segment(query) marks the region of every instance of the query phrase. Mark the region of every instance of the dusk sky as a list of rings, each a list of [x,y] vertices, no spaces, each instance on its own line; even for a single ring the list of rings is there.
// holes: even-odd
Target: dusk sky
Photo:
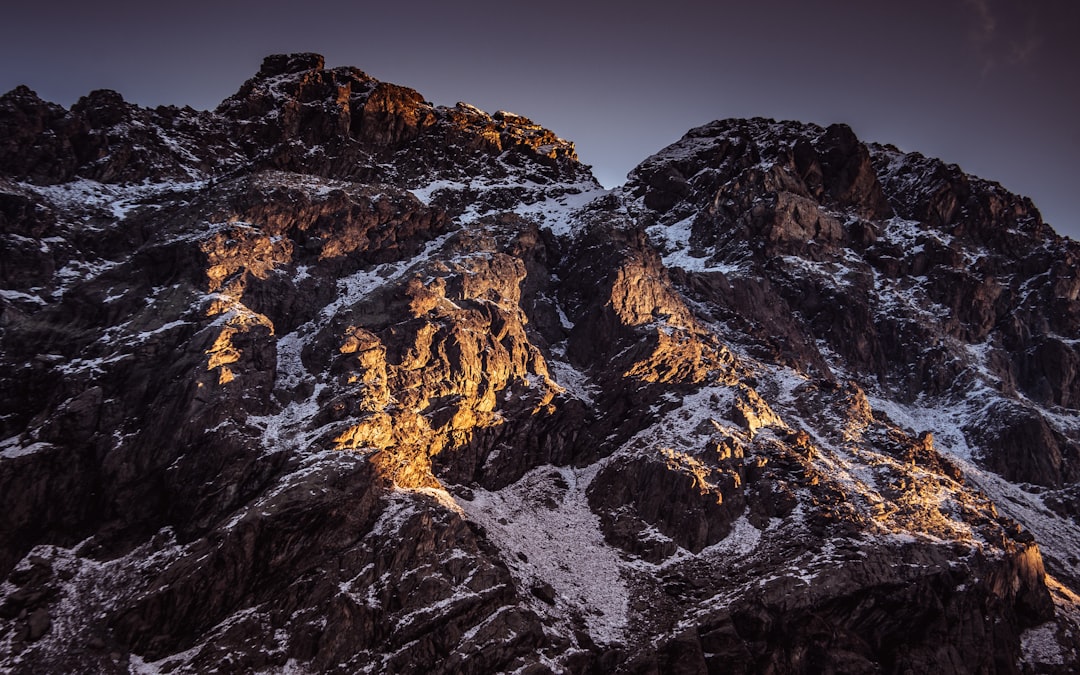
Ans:
[[[212,109],[258,69],[263,55],[308,50],[325,54],[328,66],[354,65],[379,79],[413,87],[438,105],[466,101],[491,112],[502,108],[525,115],[577,144],[579,154],[605,186],[618,185],[632,167],[694,126],[719,118],[756,116],[850,125],[863,140],[884,142],[944,159],[1032,198],[1058,232],[1080,239],[1080,37],[1080,2],[1070,0],[912,0],[901,2],[818,0],[599,2],[379,2],[312,1],[56,2],[41,0],[6,7],[0,34],[0,92],[25,83],[43,98],[68,106],[94,88],[114,89],[141,105],[175,104]]]

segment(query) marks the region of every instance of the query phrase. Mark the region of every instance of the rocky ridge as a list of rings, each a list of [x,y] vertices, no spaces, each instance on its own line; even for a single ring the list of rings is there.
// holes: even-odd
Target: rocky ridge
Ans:
[[[259,72],[214,111],[133,107],[113,92],[94,92],[66,111],[21,87],[0,98],[0,580],[0,665],[10,672],[944,672],[1070,672],[1080,658],[1080,529],[1077,506],[1080,386],[1080,246],[1053,233],[1030,202],[937,160],[859,141],[847,127],[735,119],[703,125],[640,164],[618,190],[602,191],[568,142],[519,115],[430,105],[416,92],[306,54],[268,56]]]

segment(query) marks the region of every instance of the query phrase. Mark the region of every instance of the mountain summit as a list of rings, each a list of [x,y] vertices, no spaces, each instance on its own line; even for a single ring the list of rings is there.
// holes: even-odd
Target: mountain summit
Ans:
[[[417,92],[305,54],[268,56],[258,73],[213,111],[129,105],[117,92],[94,91],[66,111],[22,86],[0,97],[0,660],[4,672],[873,673],[1071,673],[1080,657],[1080,246],[1048,228],[1031,202],[937,160],[859,141],[849,128],[757,119],[710,122],[642,162],[619,189],[602,190],[569,142],[519,114],[432,105]]]

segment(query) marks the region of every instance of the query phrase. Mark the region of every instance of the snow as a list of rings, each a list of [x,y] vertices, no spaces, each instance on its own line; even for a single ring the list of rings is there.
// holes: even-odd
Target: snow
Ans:
[[[688,252],[692,226],[696,215],[692,215],[670,225],[657,224],[648,228],[647,232],[653,244],[663,252],[663,259],[666,266],[680,267],[688,271],[701,271],[705,269],[704,258],[691,257]]]
[[[175,320],[162,325],[154,330],[140,332],[135,339],[140,342],[145,341],[155,335],[160,333],[167,332],[176,328],[187,325],[191,325],[192,322],[181,320]]]
[[[809,376],[789,368],[779,367],[774,367],[770,373],[770,381],[777,386],[778,390],[775,399],[778,404],[793,404],[796,399],[795,390],[811,381]]]
[[[105,374],[105,367],[109,365],[134,356],[133,354],[125,353],[119,353],[104,357],[99,357],[86,359],[82,358],[74,359],[64,364],[58,365],[56,370],[66,375],[70,375],[84,372],[88,372],[94,374]]]
[[[548,369],[551,376],[559,386],[572,395],[590,405],[594,403],[594,388],[588,376],[575,368],[567,362],[560,360],[552,360],[547,363]]]
[[[118,220],[123,219],[139,206],[139,202],[170,193],[184,192],[202,189],[207,184],[206,180],[146,182],[132,185],[121,185],[101,183],[90,179],[82,178],[57,185],[40,186],[29,183],[17,183],[19,187],[37,194],[58,206],[72,212],[80,212],[87,208],[107,213]]]
[[[140,656],[136,654],[131,654],[129,658],[129,673],[132,675],[159,675],[163,672],[157,664],[152,662],[147,662]]]
[[[669,392],[664,398],[667,402],[679,404],[655,422],[635,435],[624,447],[624,452],[637,448],[655,448],[664,447],[693,454],[705,447],[705,441],[718,430],[737,436],[744,436],[734,422],[724,417],[722,411],[730,410],[735,398],[735,390],[725,385],[704,386],[695,392],[678,397]]]
[[[54,574],[49,584],[57,591],[51,596],[49,607],[52,623],[50,630],[33,646],[47,653],[69,652],[72,644],[84,644],[93,625],[101,626],[100,620],[126,602],[130,602],[170,562],[185,554],[188,547],[177,545],[172,529],[164,528],[154,539],[157,543],[148,542],[121,557],[106,561],[99,561],[83,556],[81,551],[89,540],[81,542],[70,548],[43,544],[32,548],[16,566],[15,570],[28,570],[35,560],[46,559]],[[157,673],[156,664],[147,664],[134,654],[131,662],[137,673]],[[10,645],[16,631],[0,632],[0,653],[15,654]],[[8,595],[16,590],[12,582],[6,581],[0,585],[0,597]],[[18,662],[18,658],[3,664],[8,666]]]
[[[967,423],[973,412],[968,404],[986,405],[990,391],[979,387],[970,393],[964,404],[950,406],[936,405],[903,404],[867,391],[867,399],[873,410],[882,412],[897,425],[913,434],[929,431],[934,434],[935,447],[955,459],[972,460],[973,450],[968,446],[962,427]]]
[[[259,671],[267,674],[272,673],[275,675],[305,675],[308,673],[312,672],[311,669],[305,666],[295,659],[290,659],[279,669],[275,669],[263,671]]]
[[[43,442],[36,442],[25,446],[21,445],[21,440],[17,437],[12,437],[0,442],[0,458],[10,459],[30,455],[53,447],[51,444]]]
[[[1056,622],[1047,622],[1047,623],[1025,630],[1021,635],[1022,662],[1031,664],[1066,665],[1066,660],[1061,647],[1056,638],[1057,626]]]
[[[56,272],[57,288],[52,293],[53,299],[59,299],[76,283],[93,279],[120,265],[121,261],[111,261],[101,260],[93,262],[87,261],[71,260],[64,267]]]
[[[324,428],[307,429],[308,422],[316,416],[319,410],[318,398],[327,385],[318,382],[310,396],[303,400],[290,402],[281,412],[264,416],[248,416],[248,422],[258,428],[263,428],[262,443],[266,455],[292,449],[304,450],[311,449],[315,441],[322,432]]]
[[[589,509],[585,491],[601,467],[599,463],[585,469],[545,466],[534,469],[512,485],[497,491],[474,490],[472,500],[457,500],[460,507],[470,519],[481,524],[499,548],[521,588],[528,589],[541,580],[555,589],[555,608],[536,600],[533,609],[564,622],[571,614],[580,614],[586,622],[590,636],[599,643],[609,643],[621,640],[627,623],[629,592],[621,572],[620,553],[604,541],[598,517]],[[559,480],[568,486],[560,499]]]
[[[651,242],[660,251],[664,265],[669,268],[680,268],[689,272],[720,272],[726,275],[740,275],[746,272],[748,262],[720,262],[712,259],[707,255],[698,256],[691,253],[689,245],[695,214],[668,225],[660,223],[651,226],[646,230]]]
[[[605,462],[583,468],[540,466],[502,490],[473,489],[471,500],[436,489],[397,489],[367,537],[375,543],[393,536],[416,511],[416,493],[483,526],[490,540],[499,548],[525,601],[554,624],[568,627],[572,616],[581,615],[594,641],[611,644],[628,636],[630,572],[656,572],[656,566],[633,560],[604,541],[598,516],[590,510],[585,492]],[[947,344],[972,362],[979,382],[964,398],[954,401],[921,399],[911,404],[898,403],[882,392],[867,392],[871,406],[911,433],[933,431],[938,449],[959,465],[970,483],[987,494],[1003,513],[1026,524],[1049,557],[1063,565],[1080,558],[1080,526],[1048,510],[1042,496],[979,467],[963,431],[988,406],[1004,399],[993,389],[998,383],[989,365],[993,344]],[[375,290],[402,279],[454,237],[451,232],[432,241],[413,259],[377,266],[337,279],[337,295],[313,320],[276,340],[278,388],[294,389],[307,382],[313,385],[310,396],[289,402],[279,413],[247,419],[261,430],[266,451],[311,450],[298,469],[233,516],[226,529],[248,518],[266,517],[275,497],[290,489],[308,489],[307,479],[344,455],[311,447],[326,429],[308,429],[327,386],[325,373],[310,373],[300,357],[307,345],[340,313],[363,303]],[[805,420],[797,414],[797,391],[809,378],[794,370],[757,364],[758,389],[791,428],[808,430],[817,448],[813,462],[845,491],[856,508],[872,514],[884,502],[882,473],[899,472],[900,463],[868,448],[862,437],[863,428],[831,413]],[[444,190],[481,195],[458,219],[463,225],[497,209],[484,204],[484,193],[509,189],[527,190],[513,211],[560,236],[572,236],[587,226],[587,205],[611,193],[588,181],[542,185],[508,163],[506,179],[436,179],[411,190],[416,198],[429,206]],[[733,386],[709,385],[689,393],[669,394],[649,412],[658,418],[617,451],[615,456],[666,448],[689,455],[705,447],[703,440],[718,430],[746,439],[747,435],[724,416],[738,392]],[[93,209],[116,220],[127,218],[148,198],[167,192],[202,188],[202,181],[118,186],[80,180],[59,186],[21,186],[79,214]],[[949,316],[948,308],[930,302],[925,291],[927,277],[884,278],[875,273],[873,309],[879,315],[919,317],[932,322]],[[720,263],[693,255],[689,245],[694,215],[650,227],[646,231],[667,266],[693,272],[748,273],[748,263]],[[693,559],[709,562],[755,555],[781,520],[760,531],[744,514],[735,520],[728,536],[694,556],[683,549],[662,565],[678,565]],[[1053,622],[1025,630],[1022,637],[1023,662],[1065,665],[1071,657],[1057,641]],[[894,217],[883,226],[880,238],[913,253],[950,239],[918,222]],[[786,269],[844,286],[863,261],[847,250],[840,262],[812,262],[796,256],[782,257]],[[830,541],[823,549],[782,565],[753,583],[785,581],[810,585],[835,548]],[[589,376],[557,357],[547,363],[551,376],[567,393],[591,405],[597,392]],[[927,489],[926,503],[946,516],[957,538],[974,536],[956,512],[955,494],[940,485]],[[712,149],[718,137],[688,137],[647,160],[654,163],[684,159]],[[60,289],[122,263],[75,260],[59,271]],[[133,673],[158,674],[198,655],[197,649],[152,663],[132,654],[130,664]],[[84,562],[74,580],[86,586],[71,595],[97,593],[107,585],[92,578],[115,563]],[[52,448],[48,443],[27,444],[15,437],[0,441],[0,458],[13,459]],[[59,373],[97,372],[130,353],[74,361],[58,367]],[[925,541],[931,534],[884,528],[866,537],[894,543]],[[288,180],[324,197],[350,184],[296,176]],[[1038,409],[1058,429],[1080,430],[1080,419],[1069,410]],[[555,607],[530,597],[527,590],[542,582],[555,589]],[[177,319],[133,336],[137,342],[191,323]],[[456,595],[403,618],[429,617],[462,598]],[[3,300],[43,303],[41,298],[18,291],[0,290]],[[785,528],[799,527],[808,495],[802,492],[797,510],[784,523]],[[176,547],[145,557],[155,565],[178,554]],[[162,134],[162,141],[181,156],[192,157],[176,140]],[[569,332],[575,325],[556,302],[559,323]],[[220,629],[256,610],[247,607],[219,624]],[[236,301],[236,309],[217,318],[220,323],[247,309]],[[364,602],[349,582],[342,582],[341,591]],[[280,672],[304,672],[301,664],[291,660]],[[498,612],[472,628],[464,639],[471,639]],[[309,269],[298,267],[293,281],[309,279]],[[1070,346],[1080,345],[1072,336],[1051,336]],[[755,169],[780,171],[765,158]],[[840,359],[823,347],[822,354],[835,365]],[[74,629],[58,621],[55,636]],[[266,84],[273,89],[286,80],[273,79]],[[643,536],[664,537],[654,527]],[[917,468],[902,467],[922,479]],[[365,599],[373,603],[374,585]]]
[[[559,236],[568,236],[580,228],[579,215],[584,206],[611,193],[589,179],[539,186],[521,196],[512,211],[518,215],[533,219]],[[520,193],[525,185],[535,185],[519,167],[503,162],[508,172],[507,178],[494,180],[483,177],[456,180],[440,178],[413,188],[409,191],[421,202],[430,207],[438,194],[445,191],[478,195],[458,218],[459,223],[467,224],[489,213],[506,210],[483,203],[485,194],[500,191],[512,190]]]
[[[568,317],[562,307],[556,302],[555,306],[560,323],[560,325],[564,330],[569,331],[573,329],[575,325]]]
[[[36,304],[43,305],[47,304],[44,300],[38,296],[12,290],[4,289],[0,289],[0,298],[8,301],[21,302],[30,302]]]
[[[357,304],[369,294],[381,286],[397,281],[418,264],[429,259],[454,236],[455,232],[449,232],[427,242],[423,250],[414,258],[394,263],[386,263],[367,270],[362,270],[337,280],[338,295],[335,300],[322,309],[320,316],[325,322],[343,309]]]
[[[807,275],[814,277],[825,284],[840,288],[852,286],[850,275],[853,269],[837,261],[816,261],[808,260],[799,256],[780,256],[786,265],[788,271],[798,270]]]
[[[580,229],[578,214],[586,205],[609,194],[610,190],[599,188],[593,184],[583,182],[576,185],[564,194],[539,200],[530,204],[520,204],[513,211],[519,215],[532,217],[538,219],[542,225],[560,237],[571,236]]]
[[[424,204],[430,206],[433,198],[435,194],[443,190],[461,190],[469,187],[469,184],[458,181],[443,179],[437,179],[425,185],[411,189],[410,192],[420,201]]]
[[[884,412],[891,420],[913,432],[929,431],[934,434],[935,448],[959,467],[970,484],[987,495],[1002,514],[1019,522],[1034,535],[1044,556],[1078,572],[1075,560],[1080,560],[1080,525],[1071,519],[1060,516],[1045,506],[1042,495],[1027,491],[1024,485],[1012,483],[977,464],[977,449],[968,445],[964,428],[982,417],[981,413],[987,408],[1004,399],[995,391],[982,384],[970,391],[961,402],[950,405],[924,400],[907,405],[867,393],[867,397],[873,409]],[[1039,409],[1040,414],[1052,423],[1056,422],[1054,413]],[[1065,422],[1076,423],[1075,416],[1066,416]]]
[[[726,537],[717,543],[707,547],[701,551],[701,556],[747,556],[754,552],[761,539],[761,531],[751,523],[744,514],[732,523],[732,529]]]
[[[775,383],[779,388],[773,408],[791,425],[807,432],[818,450],[814,455],[814,463],[834,481],[848,497],[848,503],[863,513],[871,524],[870,535],[894,538],[911,536],[912,540],[933,541],[951,540],[980,541],[982,536],[969,523],[963,506],[965,487],[951,480],[918,466],[907,464],[876,448],[874,442],[863,437],[870,423],[857,415],[850,417],[827,409],[812,421],[803,418],[796,403],[796,390],[805,377],[784,368],[773,368],[766,381]],[[964,417],[962,406],[934,407],[921,403],[905,405],[868,393],[867,400],[876,416],[883,412],[895,424],[912,436],[928,430],[934,434],[935,446],[947,457],[952,457],[966,472],[965,465],[956,457],[970,455],[961,428]],[[918,495],[893,497],[894,478],[907,475],[919,482]],[[949,447],[960,448],[961,452],[950,452]]]
[[[1080,560],[1080,526],[1070,518],[1062,517],[1047,508],[1043,502],[1041,495],[1028,492],[1020,485],[1009,482],[997,475],[961,458],[955,458],[966,478],[989,497],[1001,513],[1019,522],[1033,534],[1044,556],[1056,560],[1059,564],[1071,567],[1074,573],[1080,571],[1075,561]]]
[[[908,254],[916,253],[923,251],[923,244],[917,243],[920,239],[935,241],[941,245],[948,245],[953,240],[950,236],[929,228],[918,221],[908,220],[897,216],[885,221],[882,235],[886,240],[899,246]]]

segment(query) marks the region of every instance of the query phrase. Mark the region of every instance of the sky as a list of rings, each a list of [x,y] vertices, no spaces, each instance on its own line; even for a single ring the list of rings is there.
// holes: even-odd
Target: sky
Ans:
[[[502,109],[522,114],[576,143],[579,155],[605,186],[619,185],[634,166],[690,129],[715,119],[756,116],[850,125],[859,137],[940,158],[1029,197],[1058,232],[1080,239],[1080,51],[1080,2],[1073,0],[758,0],[545,1],[367,2],[360,0],[192,0],[169,3],[110,0],[71,2],[40,0],[7,6],[0,32],[0,93],[25,83],[46,99],[68,106],[93,89],[108,88],[141,105],[175,104],[212,109],[257,71],[264,55],[309,50],[325,55],[328,66],[354,66],[379,79],[412,87],[437,104],[471,103],[490,112]]]

